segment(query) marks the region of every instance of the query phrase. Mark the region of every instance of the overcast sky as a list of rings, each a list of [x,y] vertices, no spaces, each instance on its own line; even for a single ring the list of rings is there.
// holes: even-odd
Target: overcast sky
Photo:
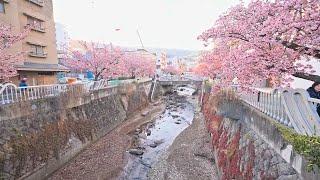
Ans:
[[[66,26],[69,34],[71,38],[84,40],[106,42],[111,42],[118,45],[127,46],[141,46],[136,31],[138,29],[141,35],[143,43],[146,47],[175,48],[183,49],[198,50],[202,48],[202,43],[195,38],[204,30],[210,27],[219,16],[222,13],[232,6],[239,2],[238,0],[53,0],[55,21]],[[114,29],[120,29],[118,32]]]

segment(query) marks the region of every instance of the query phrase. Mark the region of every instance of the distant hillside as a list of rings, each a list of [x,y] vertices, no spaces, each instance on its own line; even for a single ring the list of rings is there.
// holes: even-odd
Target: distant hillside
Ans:
[[[179,49],[171,49],[155,48],[147,48],[148,51],[157,53],[157,54],[162,52],[166,52],[168,57],[168,58],[177,57],[177,56],[180,57],[189,56],[190,54],[194,54],[198,52],[198,51],[187,50]]]
[[[197,51],[188,50],[180,49],[174,49],[158,48],[147,48],[149,47],[145,48],[150,52],[160,54],[162,52],[166,52],[168,57],[168,58],[177,57],[182,57],[196,54],[199,52]],[[129,50],[135,50],[140,48],[141,47],[135,48],[137,47],[123,47],[124,49]]]

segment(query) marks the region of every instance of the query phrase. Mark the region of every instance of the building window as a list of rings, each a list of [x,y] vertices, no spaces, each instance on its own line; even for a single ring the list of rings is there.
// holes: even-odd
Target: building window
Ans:
[[[56,73],[52,72],[48,72],[50,71],[46,72],[38,72],[38,75],[54,75]]]
[[[34,44],[30,45],[31,47],[30,55],[33,56],[42,57],[46,57],[47,54],[44,52],[44,46],[38,45],[32,45]]]
[[[0,13],[5,13],[5,8],[4,1],[2,0],[0,0]]]
[[[43,32],[45,30],[43,24],[44,24],[43,21],[33,17],[29,16],[27,16],[27,24],[32,26],[32,29]]]

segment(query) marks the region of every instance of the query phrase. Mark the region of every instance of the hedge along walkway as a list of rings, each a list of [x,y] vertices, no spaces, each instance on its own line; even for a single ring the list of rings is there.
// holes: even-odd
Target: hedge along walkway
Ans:
[[[150,173],[148,179],[153,180],[217,180],[218,176],[215,165],[214,160],[214,155],[212,151],[212,147],[209,134],[205,125],[204,117],[198,110],[195,115],[195,118],[191,126],[184,130],[175,140],[168,150],[160,159],[152,169]]]
[[[138,127],[146,122],[151,120],[165,109],[165,106],[161,104],[162,105],[156,106],[151,105],[142,111],[148,111],[150,112],[146,117],[142,117],[140,113],[137,113],[134,117],[130,118],[92,145],[82,152],[65,166],[56,172],[48,179],[51,180],[72,180],[109,179],[116,179],[123,169],[127,162],[125,155],[125,152],[130,145],[132,138],[127,134],[134,130]]]

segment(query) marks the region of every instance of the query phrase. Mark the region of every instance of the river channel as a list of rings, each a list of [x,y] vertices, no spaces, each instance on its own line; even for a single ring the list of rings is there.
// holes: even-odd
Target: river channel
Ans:
[[[159,116],[153,120],[145,124],[131,133],[133,138],[131,146],[126,155],[128,156],[128,162],[124,170],[119,179],[142,180],[148,179],[148,173],[149,171],[157,161],[162,154],[168,149],[178,135],[191,124],[194,118],[194,114],[195,108],[192,101],[196,97],[188,96],[183,96],[173,93],[165,96],[166,110]]]

